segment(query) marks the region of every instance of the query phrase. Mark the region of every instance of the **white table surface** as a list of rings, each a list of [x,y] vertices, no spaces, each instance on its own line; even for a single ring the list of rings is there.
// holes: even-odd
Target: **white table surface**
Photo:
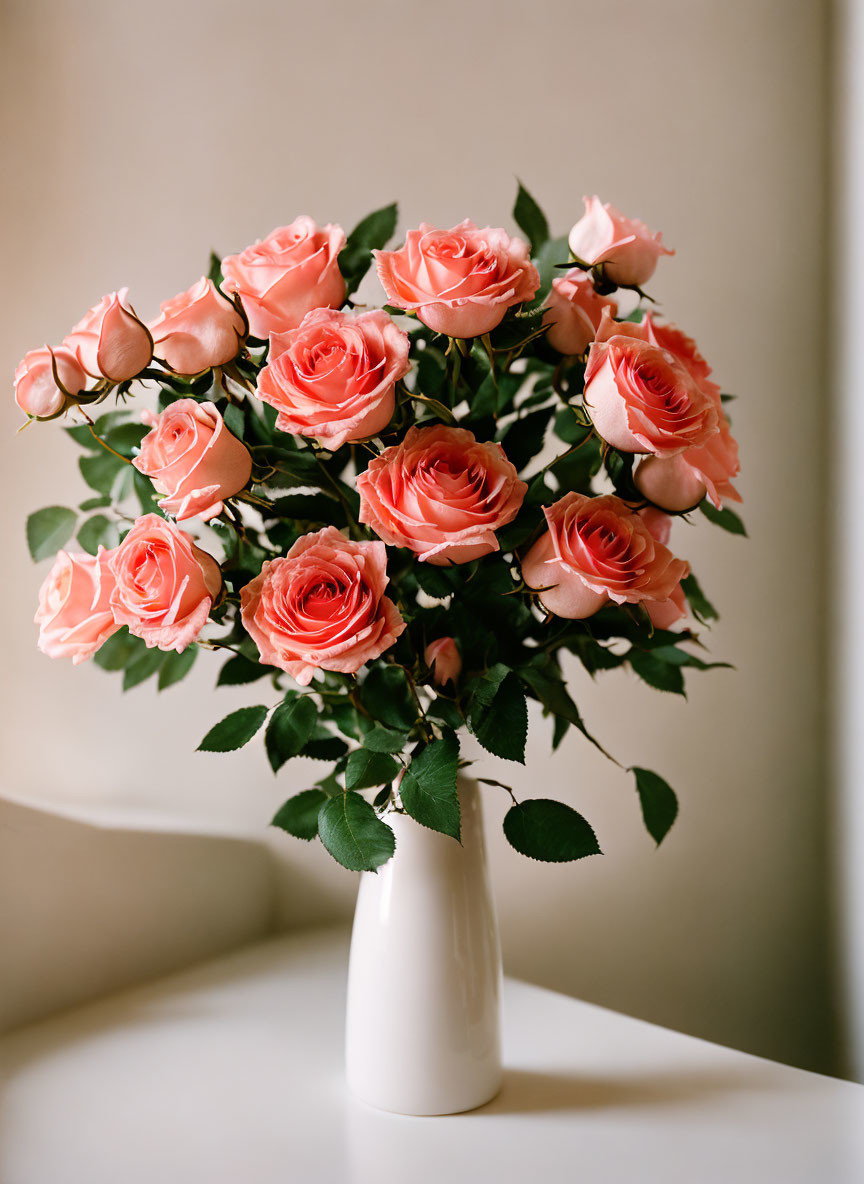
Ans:
[[[864,1087],[785,1068],[528,985],[508,980],[504,997],[506,1083],[498,1099],[472,1114],[442,1118],[404,1118],[374,1111],[346,1094],[341,1074],[347,936],[344,931],[319,931],[280,938],[15,1032],[0,1041],[0,1184],[431,1184],[541,1182],[664,1184],[861,1184],[864,1179]]]

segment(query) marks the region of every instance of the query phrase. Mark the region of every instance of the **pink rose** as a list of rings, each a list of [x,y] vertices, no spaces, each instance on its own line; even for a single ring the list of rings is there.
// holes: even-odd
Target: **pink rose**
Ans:
[[[511,239],[503,229],[479,229],[468,219],[450,230],[439,230],[425,223],[407,234],[405,245],[398,251],[374,251],[378,275],[391,305],[408,310],[416,310],[420,320],[435,332],[458,338],[476,337],[488,333],[500,323],[507,309],[531,299],[539,287],[539,273],[530,261],[527,243],[517,238]]]
[[[346,240],[341,226],[328,224],[320,229],[310,217],[300,216],[290,226],[278,228],[237,255],[228,256],[222,260],[225,292],[238,292],[252,332],[258,338],[267,338],[270,332],[282,332],[297,327],[308,312],[315,308],[327,306],[339,307],[345,296],[345,284],[336,259]]]
[[[598,197],[583,197],[586,212],[570,231],[569,240],[570,249],[575,259],[593,266],[603,264],[605,276],[612,282],[619,285],[642,286],[653,274],[660,255],[673,255],[674,251],[664,247],[660,233],[653,234],[642,222],[626,218],[610,203],[601,203]]]
[[[646,498],[667,510],[678,512],[693,508],[707,495],[718,509],[724,500],[741,501],[740,496],[732,484],[740,469],[737,445],[720,398],[720,388],[710,379],[711,369],[692,340],[675,326],[658,324],[649,312],[640,324],[631,326],[629,332],[667,351],[684,367],[713,402],[718,415],[718,430],[702,446],[690,448],[673,457],[650,456],[641,461],[634,474],[634,483]]]
[[[643,338],[644,326],[615,322],[605,308],[601,323],[590,349],[585,377],[585,402],[597,433],[611,446],[624,452],[649,453],[664,457],[674,456],[688,448],[703,446],[719,429],[720,416],[715,398],[670,351]]]
[[[119,627],[110,608],[110,600],[114,582],[109,566],[109,552],[100,546],[97,556],[59,551],[54,563],[39,592],[39,605],[34,620],[41,627],[37,647],[51,658],[70,657],[76,665],[88,659]]]
[[[402,442],[374,458],[356,480],[361,499],[359,518],[387,543],[413,550],[420,560],[439,565],[466,563],[500,548],[495,531],[516,517],[527,489],[498,443],[479,443],[467,429],[436,425],[410,428]]]
[[[451,637],[442,637],[428,644],[424,652],[424,660],[432,671],[432,679],[435,685],[443,687],[449,682],[455,684],[462,669],[462,660],[455,640]]]
[[[406,627],[396,607],[383,593],[388,582],[385,546],[378,542],[357,542],[347,539],[333,526],[298,538],[286,556],[265,562],[259,575],[241,590],[241,615],[245,627],[259,649],[262,661],[287,671],[300,685],[308,685],[316,669],[352,673],[391,647]]]
[[[139,455],[134,458],[133,465],[142,473],[150,477],[156,490],[166,496],[159,504],[162,510],[179,520],[199,516],[207,520],[222,512],[222,499],[233,496],[245,486],[251,476],[252,458],[247,449],[227,428],[215,405],[211,402],[199,403],[192,399],[181,399],[172,403],[158,415],[145,411],[141,418],[153,428],[142,441]]]
[[[741,502],[740,495],[731,483],[739,471],[738,445],[732,435],[728,419],[721,408],[719,430],[703,447],[689,449],[671,458],[647,457],[641,460],[634,473],[634,484],[649,501],[669,511],[680,512],[695,508],[706,495],[719,510],[724,499]]]
[[[299,327],[286,333],[272,335],[268,364],[259,374],[257,395],[279,412],[275,426],[283,431],[317,439],[321,445],[335,451],[345,442],[375,435],[386,427],[395,409],[395,384],[409,369],[409,339],[382,309],[354,315],[328,309],[316,309],[306,315]]]
[[[538,590],[544,607],[557,616],[574,619],[590,617],[610,600],[619,604],[668,600],[689,569],[688,565],[674,557],[666,546],[655,539],[645,522],[615,495],[589,497],[570,491],[550,508],[543,508],[549,529],[531,548],[522,563],[522,574],[527,585]]]
[[[160,316],[149,324],[157,357],[173,371],[182,375],[193,375],[214,367],[225,365],[236,357],[246,333],[246,323],[234,302],[217,289],[209,278],[203,277],[186,291],[160,304]]]
[[[219,565],[210,555],[196,547],[190,535],[156,514],[148,514],[137,519],[127,536],[109,555],[110,569],[115,582],[111,597],[111,607],[116,623],[127,625],[131,633],[143,639],[148,647],[181,652],[196,639],[208,617],[212,603],[220,591],[222,582]]]
[[[612,316],[617,315],[617,304],[597,293],[588,273],[578,268],[572,268],[563,276],[553,280],[551,289],[543,307],[548,310],[543,323],[548,326],[546,339],[552,348],[565,355],[572,356],[584,353],[594,338],[601,321],[603,309],[608,307]]]
[[[62,343],[73,353],[86,373],[95,378],[103,378],[119,383],[135,377],[148,366],[152,358],[153,342],[149,330],[137,316],[128,301],[128,287],[107,295],[82,318]]]
[[[680,581],[666,601],[645,601],[645,607],[653,626],[657,629],[668,630],[687,614],[687,601]],[[671,535],[672,520],[668,515],[653,507],[645,507],[637,513],[649,530],[655,540],[662,545],[667,546]]]
[[[53,350],[47,346],[27,353],[16,368],[14,377],[16,402],[22,411],[35,418],[48,419],[60,414],[65,408],[69,397],[73,397],[86,386],[86,375],[73,354],[63,347]]]

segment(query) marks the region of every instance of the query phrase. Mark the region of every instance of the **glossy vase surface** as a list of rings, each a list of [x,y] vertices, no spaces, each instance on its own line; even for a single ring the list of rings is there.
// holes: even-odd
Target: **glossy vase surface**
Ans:
[[[402,1114],[427,1115],[454,1113],[476,1108],[494,1097],[501,1085],[500,1000],[501,961],[497,922],[488,876],[480,792],[476,782],[459,779],[462,842],[430,830],[400,812],[387,816],[396,836],[396,855],[375,873],[362,874],[351,941],[346,1036],[347,1085],[355,1095],[378,1108]]]

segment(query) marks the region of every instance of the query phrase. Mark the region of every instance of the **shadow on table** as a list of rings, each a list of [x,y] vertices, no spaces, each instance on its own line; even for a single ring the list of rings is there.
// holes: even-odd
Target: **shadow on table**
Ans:
[[[716,1094],[758,1089],[768,1083],[772,1068],[755,1063],[745,1068],[702,1070],[678,1070],[627,1077],[593,1077],[575,1074],[541,1072],[521,1069],[506,1069],[501,1092],[497,1097],[474,1113],[478,1115],[515,1114],[562,1111],[583,1111],[696,1103]]]

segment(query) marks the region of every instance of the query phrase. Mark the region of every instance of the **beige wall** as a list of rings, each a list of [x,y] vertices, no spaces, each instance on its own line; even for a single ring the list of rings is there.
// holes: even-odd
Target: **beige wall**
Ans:
[[[234,250],[302,211],[346,223],[398,196],[405,228],[424,218],[446,225],[463,217],[508,225],[516,174],[526,180],[561,231],[578,215],[583,191],[597,192],[662,230],[679,254],[663,263],[653,288],[673,317],[698,338],[725,389],[741,393],[733,412],[743,448],[748,543],[679,525],[675,541],[725,612],[711,648],[739,669],[693,679],[687,703],[647,691],[619,673],[596,685],[575,673],[583,714],[623,760],[661,769],[681,793],[682,818],[658,854],[642,830],[630,781],[574,739],[549,759],[544,725],[534,731],[528,767],[506,770],[518,792],[561,794],[592,818],[607,856],[571,867],[533,866],[510,851],[494,825],[493,856],[508,966],[518,974],[664,1023],[793,1061],[823,1066],[829,1057],[821,698],[821,428],[826,397],[821,362],[824,5],[767,0],[409,2],[239,3],[8,0],[1,8],[4,176],[0,197],[5,293],[0,349],[6,374],[27,347],[58,338],[103,291],[128,282],[142,314],[196,278],[210,249]],[[262,692],[211,692],[215,670],[202,658],[192,679],[158,698],[150,685],[121,698],[117,680],[95,669],[72,669],[37,656],[31,619],[39,573],[26,558],[21,520],[34,507],[83,497],[71,446],[49,425],[14,437],[17,415],[5,405],[0,450],[5,489],[5,789],[36,803],[111,799],[137,815],[230,832],[259,833],[276,804],[310,777],[299,763],[274,782],[260,749],[218,759],[191,751],[213,719]],[[330,899],[348,905],[352,880],[314,849],[285,846],[284,918],[302,917],[317,881]],[[489,818],[497,825],[504,803],[490,795]]]

